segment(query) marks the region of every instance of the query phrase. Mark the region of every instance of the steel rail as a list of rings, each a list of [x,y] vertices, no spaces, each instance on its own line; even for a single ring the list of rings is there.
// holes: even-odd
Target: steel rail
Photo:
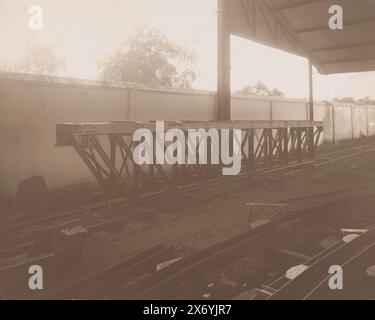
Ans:
[[[302,219],[306,218],[315,214],[321,209],[326,209],[339,203],[342,203],[342,199],[322,204],[306,209],[300,209],[289,213],[285,216],[254,229],[248,231],[184,258],[170,266],[136,282],[126,286],[120,290],[107,297],[111,299],[175,299],[176,288],[183,279],[193,278],[202,273],[205,269],[233,259],[256,247],[259,251],[259,247],[266,246],[268,239],[284,229],[290,227]]]
[[[130,222],[144,219],[145,218],[157,214],[157,210],[150,210],[135,214],[130,214],[119,218],[109,219],[105,221],[89,225],[83,225],[82,227],[86,228],[88,232],[95,232],[107,230],[113,227],[118,227]],[[357,186],[342,188],[325,192],[318,193],[280,200],[282,202],[291,202],[324,197],[333,195],[338,194],[342,195],[344,192],[357,191],[361,190],[363,188],[367,188],[375,185],[373,182],[368,184],[364,184]],[[34,246],[36,242],[34,241],[23,243],[12,247],[0,250],[0,260],[9,257],[26,252]],[[47,228],[49,230],[53,229],[57,229],[60,225]],[[326,201],[320,204],[328,203],[330,201]],[[344,198],[343,195],[340,199]],[[307,210],[308,208],[304,208]]]
[[[106,293],[112,291],[121,286],[121,282],[136,275],[153,269],[155,265],[173,257],[174,251],[172,247],[167,247],[162,244],[160,244],[135,254],[124,261],[77,280],[68,284],[63,288],[58,289],[54,292],[47,293],[45,297],[47,299],[98,299]]]
[[[55,214],[18,223],[14,223],[0,227],[0,233],[28,227],[38,224],[51,221],[70,217],[78,215],[88,211],[106,208],[113,208],[118,206],[123,207],[124,205],[135,206],[139,204],[144,204],[149,201],[161,200],[166,196],[176,196],[188,192],[196,191],[213,187],[218,185],[236,182],[240,180],[248,179],[250,177],[246,174],[241,174],[232,178],[224,178],[222,177],[205,184],[196,184],[182,188],[171,193],[166,194],[165,192],[161,191],[150,194],[141,195],[137,201],[131,202],[125,197],[120,197],[108,200],[96,202],[88,205],[82,206],[72,210]],[[294,166],[287,168],[277,168],[266,170],[267,171],[261,170],[257,172],[257,174],[270,173],[281,171],[286,171],[294,174],[303,171],[306,165],[313,165],[314,167],[318,167],[338,161],[344,160],[364,154],[372,152],[375,152],[375,148],[358,153],[334,159],[325,160],[320,162],[316,161],[310,161]],[[357,150],[359,146],[344,150],[346,151]],[[342,189],[338,189],[337,192],[346,191],[346,187]],[[356,188],[359,186],[353,187]]]
[[[375,245],[375,229],[373,225],[369,231],[360,236],[349,243],[344,243],[343,241],[333,249],[324,251],[312,260],[305,263],[308,269],[295,279],[289,281],[279,288],[269,299],[272,300],[278,300],[293,299],[291,300],[307,299],[313,295],[322,284],[326,283],[329,278],[328,273],[329,268],[333,265],[345,266],[353,261],[367,250]]]

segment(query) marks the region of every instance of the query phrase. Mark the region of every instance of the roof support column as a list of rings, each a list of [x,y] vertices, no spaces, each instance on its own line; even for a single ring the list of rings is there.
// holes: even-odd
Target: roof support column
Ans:
[[[311,60],[309,60],[309,119],[310,121],[314,121],[314,101],[313,82],[313,65]],[[311,157],[313,157],[314,151],[314,128],[310,128],[308,133],[309,137],[309,153]]]
[[[314,100],[313,83],[313,65],[310,59],[309,62],[309,119],[310,121],[314,121]]]
[[[231,98],[230,79],[231,75],[230,66],[230,29],[231,7],[230,0],[218,0],[218,72],[217,95],[217,116],[218,120],[230,120],[231,116]]]

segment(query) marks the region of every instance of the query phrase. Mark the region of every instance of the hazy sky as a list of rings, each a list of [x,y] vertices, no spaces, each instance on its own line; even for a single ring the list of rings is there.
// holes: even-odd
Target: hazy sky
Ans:
[[[40,44],[53,47],[57,55],[66,61],[65,76],[83,78],[96,78],[98,62],[118,48],[138,24],[142,23],[159,28],[170,38],[196,52],[197,56],[196,69],[200,75],[192,87],[199,89],[216,90],[217,47],[216,0],[0,0],[0,63],[18,62],[28,48]],[[307,97],[307,61],[302,58],[260,45],[244,39],[232,37],[232,90],[238,90],[259,80],[271,87],[276,87],[290,97]],[[369,96],[375,99],[375,73],[364,73],[329,76],[315,75],[315,97],[319,99],[330,99],[336,96],[351,96],[358,98]],[[41,5],[44,10],[44,31],[31,31],[28,27],[29,14],[28,10],[31,5]]]

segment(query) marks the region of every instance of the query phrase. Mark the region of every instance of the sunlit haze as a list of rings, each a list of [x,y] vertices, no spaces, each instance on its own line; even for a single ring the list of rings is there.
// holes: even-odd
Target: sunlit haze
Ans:
[[[134,30],[136,26],[142,23],[159,29],[174,41],[195,52],[197,56],[195,68],[199,76],[193,84],[194,89],[216,90],[217,60],[216,54],[217,46],[217,0],[136,0],[38,0],[37,2],[29,0],[0,0],[0,64],[15,63],[22,58],[26,50],[36,45],[43,45],[52,47],[57,55],[65,61],[66,69],[59,75],[69,77],[95,79],[98,73],[98,63],[117,49]],[[271,87],[279,89],[290,97],[307,97],[308,80],[306,59],[299,57],[240,38],[232,36],[232,91],[238,90],[259,80]],[[365,73],[328,76],[315,75],[315,98],[328,100],[337,97],[351,96],[357,99],[369,96],[375,99],[375,73]],[[44,31],[31,31],[28,27],[29,7],[35,4],[41,5],[44,10]]]

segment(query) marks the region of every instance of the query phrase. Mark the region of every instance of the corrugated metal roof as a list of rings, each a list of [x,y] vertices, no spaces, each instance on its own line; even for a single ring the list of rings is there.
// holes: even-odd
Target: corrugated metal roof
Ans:
[[[375,71],[375,0],[231,0],[231,33],[306,57],[310,58],[319,71],[324,74],[353,72],[370,71]],[[333,4],[342,6],[344,14],[344,30],[331,30],[328,23],[330,18],[329,9]]]

